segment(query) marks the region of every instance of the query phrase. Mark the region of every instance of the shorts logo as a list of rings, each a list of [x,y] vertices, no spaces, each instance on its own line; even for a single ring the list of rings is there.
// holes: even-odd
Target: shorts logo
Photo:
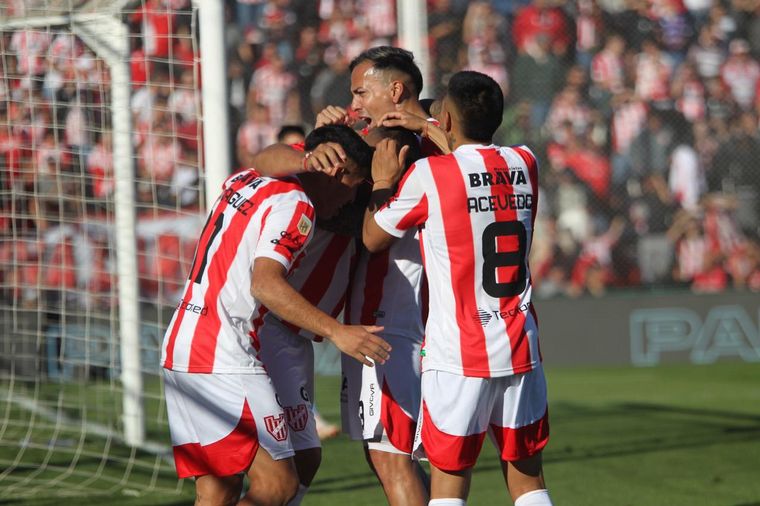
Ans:
[[[285,420],[285,414],[283,413],[276,417],[272,415],[264,417],[266,429],[276,441],[283,441],[287,439],[288,435],[288,425]]]
[[[289,406],[285,408],[285,415],[286,415],[288,424],[293,431],[302,431],[306,426],[309,417],[307,405],[303,404],[300,404],[294,407]]]

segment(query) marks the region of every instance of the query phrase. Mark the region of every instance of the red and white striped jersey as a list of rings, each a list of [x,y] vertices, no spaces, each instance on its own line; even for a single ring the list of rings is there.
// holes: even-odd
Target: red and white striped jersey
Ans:
[[[425,279],[423,270],[418,230],[408,230],[386,250],[371,254],[363,248],[358,255],[356,271],[353,277],[346,312],[348,323],[366,325],[383,325],[385,333],[408,338],[417,341],[422,341],[427,300],[423,284]]]
[[[532,152],[525,146],[508,148],[495,146],[463,145],[448,155],[421,159],[406,173],[394,198],[375,214],[375,220],[382,229],[399,238],[410,228],[421,227],[422,256],[430,288],[430,311],[425,331],[423,370],[441,370],[466,376],[493,377],[523,373],[532,369],[540,362],[537,320],[531,301],[532,291],[528,261],[538,200],[537,162]]]
[[[274,179],[260,176],[252,168],[233,175],[224,184],[222,193],[214,205],[199,240],[189,279],[164,337],[161,364],[167,369],[195,373],[266,373],[257,355],[259,346],[256,331],[265,310],[250,292],[253,261],[261,257],[271,258],[289,269],[311,237],[314,212],[312,204],[296,178]]]
[[[336,319],[342,311],[345,305],[352,261],[355,259],[356,245],[353,237],[334,233],[316,227],[312,238],[295,264],[288,277],[289,284],[314,306]],[[288,328],[305,338],[321,341],[324,337],[285,322]]]

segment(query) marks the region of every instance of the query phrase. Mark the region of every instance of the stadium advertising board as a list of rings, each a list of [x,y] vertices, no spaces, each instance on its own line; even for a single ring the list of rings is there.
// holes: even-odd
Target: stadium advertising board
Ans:
[[[682,362],[705,364],[723,360],[742,360],[748,362],[760,362],[760,298],[755,294],[743,293],[704,295],[678,293],[670,295],[646,296],[610,296],[602,299],[546,300],[536,302],[540,321],[542,353],[547,364],[558,365],[593,364],[630,364],[638,366],[651,366],[663,363]]]

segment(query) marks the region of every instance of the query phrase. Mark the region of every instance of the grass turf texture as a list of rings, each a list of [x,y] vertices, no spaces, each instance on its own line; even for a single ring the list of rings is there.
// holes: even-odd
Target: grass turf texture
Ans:
[[[551,440],[545,454],[545,475],[556,505],[606,504],[611,505],[760,506],[760,364],[722,363],[708,366],[664,366],[653,368],[548,368],[547,373],[550,396]],[[340,437],[325,443],[322,465],[304,506],[347,504],[385,504],[380,487],[365,464],[359,444]],[[488,439],[475,470],[469,505],[509,504],[496,455]],[[148,494],[132,498],[117,492],[108,496],[109,506],[192,504],[193,483],[185,483],[180,494]],[[323,415],[334,421],[339,419],[338,397],[339,377],[321,377],[317,379],[318,405]],[[103,496],[54,498],[14,499],[2,493],[7,481],[0,481],[0,503],[19,505],[88,504],[103,503]],[[14,459],[18,450],[4,443],[0,448],[0,458],[5,461]],[[95,459],[82,459],[77,470],[97,469]],[[171,489],[177,485],[161,473],[162,488]],[[23,460],[28,467],[37,467],[40,461]],[[122,453],[126,450],[112,447],[110,451]]]

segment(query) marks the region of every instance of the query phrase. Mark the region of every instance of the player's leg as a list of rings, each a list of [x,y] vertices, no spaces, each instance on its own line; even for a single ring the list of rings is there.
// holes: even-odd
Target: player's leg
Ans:
[[[370,466],[378,478],[390,505],[425,505],[428,499],[428,492],[422,479],[420,465],[411,459],[411,455],[416,427],[415,413],[419,413],[420,393],[420,380],[419,363],[420,343],[403,337],[384,335],[385,339],[393,346],[394,354],[385,364],[363,368],[361,397],[363,429],[363,435],[367,443]]]
[[[321,461],[321,446],[312,409],[312,401],[314,393],[314,363],[313,348],[311,342],[292,332],[277,320],[267,321],[260,333],[261,348],[260,357],[270,373],[277,395],[278,402],[283,407],[289,428],[290,440],[295,452],[294,460],[300,482],[297,497],[289,504],[297,506],[305,495],[319,468]],[[251,485],[254,486],[253,478],[260,473],[253,467]]]
[[[222,477],[211,475],[198,476],[195,480],[196,493],[195,506],[230,506],[238,504],[243,478],[241,474]]]
[[[501,456],[503,475],[513,501],[520,506],[548,506],[552,504],[547,492],[542,470],[542,462],[541,453],[548,441],[549,431],[546,386],[543,370],[540,366],[528,373],[496,379],[503,383],[501,395],[498,396],[492,412],[489,434]]]
[[[279,458],[288,458],[294,454],[287,436],[287,427],[284,414],[276,402],[273,388],[268,376],[260,374],[193,374],[164,370],[167,409],[177,471],[180,478],[196,477],[197,504],[236,504],[242,484],[242,474],[248,471],[258,454],[265,453],[259,451],[260,435],[257,427],[263,427],[266,420],[281,420],[281,424],[270,424],[280,441],[277,447]],[[289,475],[276,476],[286,489],[290,482],[293,495],[298,485],[294,468]]]
[[[430,370],[422,373],[422,402],[414,453],[416,457],[427,457],[431,465],[431,480],[430,505],[463,505],[468,495],[472,469],[476,462],[484,441],[494,400],[490,379],[467,377],[441,371]]]
[[[394,506],[426,505],[428,501],[428,492],[419,473],[418,464],[412,460],[409,454],[396,453],[375,449],[368,449],[368,456],[371,466],[382,486],[389,505]]]
[[[278,505],[286,505],[297,495],[299,485],[295,462],[293,458],[283,458],[276,460],[262,447],[258,453],[248,473],[251,484],[244,497],[237,503],[241,506]]]

